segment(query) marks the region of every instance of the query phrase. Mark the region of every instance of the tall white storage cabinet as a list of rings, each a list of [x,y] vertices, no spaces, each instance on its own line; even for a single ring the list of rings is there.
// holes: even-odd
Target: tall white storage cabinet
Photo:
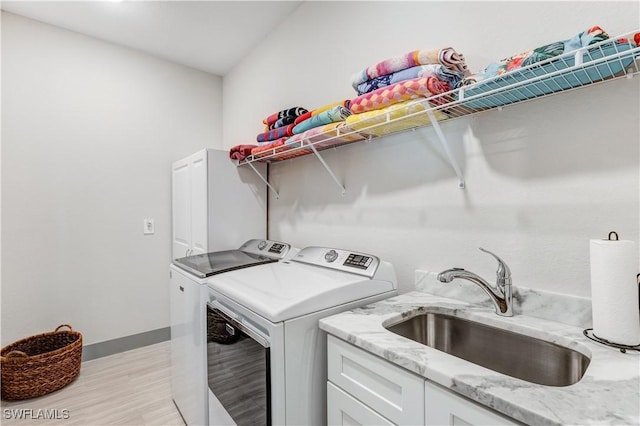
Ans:
[[[253,238],[266,238],[266,215],[267,199],[266,186],[251,169],[237,167],[229,158],[228,151],[215,149],[204,149],[172,164],[172,213],[173,217],[172,246],[172,259],[201,253],[238,248],[246,241]],[[266,164],[256,164],[256,169],[266,177]]]

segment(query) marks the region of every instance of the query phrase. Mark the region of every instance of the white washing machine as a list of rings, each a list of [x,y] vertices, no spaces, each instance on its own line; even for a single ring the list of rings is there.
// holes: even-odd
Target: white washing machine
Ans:
[[[285,425],[326,425],[326,333],[318,328],[318,319],[397,295],[397,281],[393,266],[373,255],[338,249],[315,247],[301,249],[291,260],[257,266],[210,277],[208,281],[209,297],[207,312],[219,325],[213,339],[207,345],[210,425],[248,424]]]
[[[208,297],[207,279],[216,275],[276,262],[294,256],[299,251],[285,243],[266,240],[254,239],[246,242],[239,249],[213,252],[175,259],[170,266],[170,310],[171,332],[171,383],[172,397],[184,420],[188,426],[209,424],[208,416],[207,365],[206,353],[207,331],[206,317]]]

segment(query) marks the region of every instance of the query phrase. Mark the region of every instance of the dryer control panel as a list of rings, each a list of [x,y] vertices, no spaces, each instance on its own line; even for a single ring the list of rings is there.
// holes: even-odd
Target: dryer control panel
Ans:
[[[283,259],[288,254],[291,247],[289,244],[271,240],[253,239],[244,243],[239,249],[244,252],[263,256],[275,259]]]
[[[294,261],[347,272],[353,273],[371,278],[375,275],[377,269],[380,262],[378,257],[373,255],[335,248],[317,247],[306,247],[298,252],[298,254],[291,260]]]

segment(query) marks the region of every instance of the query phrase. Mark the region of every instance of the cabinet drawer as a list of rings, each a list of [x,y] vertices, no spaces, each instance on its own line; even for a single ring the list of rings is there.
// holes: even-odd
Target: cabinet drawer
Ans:
[[[375,407],[376,411],[394,423],[399,424],[424,424],[424,379],[333,336],[329,335],[327,351],[328,361],[328,380],[370,407]]]
[[[479,426],[483,425],[492,426],[513,426],[521,424],[516,421],[508,418],[490,409],[485,407],[429,381],[425,381],[426,412],[425,414],[426,424],[430,425],[469,426]]]
[[[331,383],[327,382],[327,421],[328,425],[350,426],[365,425],[394,425],[377,413]]]

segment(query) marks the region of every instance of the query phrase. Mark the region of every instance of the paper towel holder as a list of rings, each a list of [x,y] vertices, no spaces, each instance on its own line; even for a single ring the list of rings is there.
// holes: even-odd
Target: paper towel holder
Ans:
[[[583,334],[588,338],[593,341],[609,346],[619,349],[621,353],[626,353],[627,350],[640,351],[640,345],[631,346],[614,343],[602,338],[597,337],[593,332],[593,328],[590,328],[583,330]],[[639,287],[640,285],[640,272],[636,277]],[[611,239],[611,233],[615,233],[617,238],[617,234],[613,230],[609,235],[609,239]],[[639,301],[639,310],[640,308],[640,299]]]
[[[627,350],[638,351],[640,352],[640,345],[631,346],[614,343],[609,341],[605,339],[600,338],[595,335],[592,328],[587,329],[583,330],[583,334],[588,338],[593,341],[612,347],[619,349],[621,353],[626,353]]]

